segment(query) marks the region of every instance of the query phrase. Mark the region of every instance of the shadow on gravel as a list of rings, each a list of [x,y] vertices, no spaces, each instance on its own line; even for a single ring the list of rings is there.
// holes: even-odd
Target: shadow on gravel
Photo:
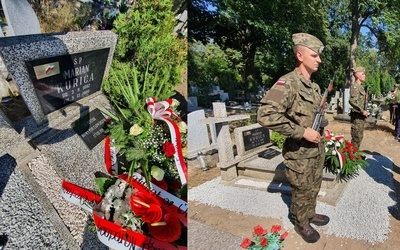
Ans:
[[[6,154],[0,157],[0,197],[2,197],[3,192],[9,180],[11,175],[14,171],[15,167],[16,169],[17,164],[16,160],[10,154]]]
[[[16,162],[15,158],[8,154],[6,154],[0,157],[0,199],[2,196],[5,188],[14,170],[17,166],[17,162]],[[0,250],[5,249],[6,244],[8,241],[8,235],[7,235],[3,233],[0,237]]]
[[[395,133],[394,129],[389,126],[386,124],[378,124],[374,126],[367,126],[365,127],[365,131],[382,131],[395,135]]]
[[[366,150],[365,152],[373,157],[372,159],[367,159],[371,167],[373,161],[381,160],[383,162],[376,165],[382,168],[374,168],[368,167],[364,168],[365,172],[378,183],[385,185],[391,189],[388,195],[396,204],[387,208],[389,212],[396,220],[400,220],[399,202],[400,184],[393,176],[393,172],[400,175],[400,167],[395,164],[388,158],[384,156],[377,152],[373,152]],[[384,157],[384,161],[383,161],[376,156]]]

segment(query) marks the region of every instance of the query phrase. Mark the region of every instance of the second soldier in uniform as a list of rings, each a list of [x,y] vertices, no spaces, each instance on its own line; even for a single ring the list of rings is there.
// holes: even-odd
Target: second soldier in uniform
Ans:
[[[350,96],[349,103],[352,108],[350,115],[351,121],[351,143],[359,149],[363,138],[364,129],[365,121],[368,116],[368,111],[364,109],[366,105],[365,106],[366,98],[366,93],[362,84],[365,80],[365,69],[362,67],[356,67],[352,69],[354,77],[355,77],[355,81],[352,85],[350,91]]]

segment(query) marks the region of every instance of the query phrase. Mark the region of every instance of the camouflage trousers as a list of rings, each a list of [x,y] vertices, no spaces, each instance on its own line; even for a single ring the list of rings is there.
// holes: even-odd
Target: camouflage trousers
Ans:
[[[318,193],[321,187],[323,171],[323,165],[325,157],[325,153],[314,158],[295,160],[285,160],[286,167],[285,170],[285,174],[291,185],[292,200],[290,209],[290,213],[294,222],[301,226],[304,226],[308,224],[310,219],[315,215],[315,211]],[[305,170],[301,173],[294,171],[289,167],[293,165],[293,163]]]
[[[353,115],[352,113],[351,118],[351,143],[359,149],[360,149],[360,146],[363,139],[364,130],[365,120],[364,116],[360,115]]]

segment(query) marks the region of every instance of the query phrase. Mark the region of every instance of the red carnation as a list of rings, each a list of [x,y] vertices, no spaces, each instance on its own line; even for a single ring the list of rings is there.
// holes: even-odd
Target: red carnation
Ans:
[[[245,238],[241,244],[240,246],[243,248],[249,248],[247,247],[251,246],[252,242],[250,239],[246,238]]]
[[[274,225],[273,225],[271,229],[272,234],[273,233],[277,233],[281,230],[281,226],[278,224]]]
[[[261,247],[263,247],[267,245],[268,241],[265,237],[261,237],[260,244]]]
[[[175,153],[175,148],[173,144],[173,143],[166,141],[168,142],[165,142],[163,146],[163,150],[166,156],[166,157],[171,158]]]
[[[262,226],[258,225],[254,227],[254,233],[258,236],[265,235],[267,232]]]
[[[285,233],[280,236],[280,240],[282,241],[286,239],[285,238],[288,236],[288,232],[286,231]]]

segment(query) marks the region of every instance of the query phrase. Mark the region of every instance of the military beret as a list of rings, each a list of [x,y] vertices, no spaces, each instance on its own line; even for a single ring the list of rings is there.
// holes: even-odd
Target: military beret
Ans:
[[[358,67],[356,67],[352,68],[352,72],[356,73],[357,72],[365,72],[365,68],[360,66]]]
[[[292,35],[292,40],[295,45],[301,45],[305,46],[309,48],[315,52],[319,54],[321,54],[324,48],[324,46],[322,42],[319,39],[312,35],[305,33],[296,33]]]

